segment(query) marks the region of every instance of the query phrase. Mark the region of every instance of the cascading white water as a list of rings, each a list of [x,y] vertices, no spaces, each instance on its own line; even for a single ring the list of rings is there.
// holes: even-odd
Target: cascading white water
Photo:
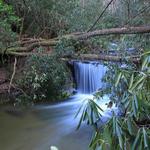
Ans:
[[[102,80],[106,72],[107,69],[108,68],[103,65],[99,63],[95,62],[81,62],[75,61],[74,63],[74,67],[75,77],[77,88],[77,98],[79,94],[84,95],[82,96],[86,98],[85,99],[91,98],[92,97],[93,99],[93,93],[102,88],[106,85],[105,84]],[[103,109],[103,113],[101,110],[100,112],[102,116],[101,117],[101,123],[106,123],[106,121],[112,117],[113,113],[113,111],[116,115],[118,112],[117,106],[116,108],[114,104],[112,107],[113,108],[108,108],[106,104],[107,102],[107,105],[110,101],[110,100],[108,95],[104,95],[102,98],[95,100],[94,101]]]
[[[89,94],[90,94],[96,91],[104,86],[104,82],[103,84],[102,79],[106,71],[106,67],[103,65],[99,63],[93,62],[79,62],[75,61],[74,63],[75,77],[76,82],[77,86],[77,89],[78,93]]]

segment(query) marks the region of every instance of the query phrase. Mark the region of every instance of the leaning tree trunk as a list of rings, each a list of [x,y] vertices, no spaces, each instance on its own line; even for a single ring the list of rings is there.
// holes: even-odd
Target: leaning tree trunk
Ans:
[[[11,47],[10,47],[5,50],[4,51],[5,54],[12,55],[21,56],[25,56],[29,55],[33,53],[32,51],[36,48],[41,47],[39,46],[46,47],[50,47],[55,46],[59,43],[61,38],[71,39],[78,40],[85,40],[92,37],[99,36],[109,35],[120,34],[137,34],[150,33],[150,26],[142,26],[144,27],[140,27],[116,28],[107,29],[97,30],[89,32],[80,32],[68,34],[63,36],[52,39],[47,39],[49,40],[43,39],[29,39],[26,41],[21,41],[17,42],[19,46]],[[0,52],[1,54],[2,52],[2,51]]]
[[[76,35],[76,39],[78,40],[83,39],[83,40],[89,38],[97,36],[109,35],[122,34],[137,34],[150,33],[150,26],[145,26],[141,27],[131,27],[125,28],[127,27],[119,28],[115,28],[107,29],[97,30],[90,32],[85,33],[87,32],[80,33],[79,35]]]

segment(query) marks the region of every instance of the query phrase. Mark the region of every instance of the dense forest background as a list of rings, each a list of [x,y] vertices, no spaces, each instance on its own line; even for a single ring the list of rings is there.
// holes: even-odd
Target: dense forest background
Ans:
[[[95,94],[95,97],[101,97],[105,94],[111,94],[111,100],[119,106],[123,110],[123,115],[119,117],[115,116],[103,127],[99,130],[96,129],[95,134],[90,145],[91,149],[99,148],[104,150],[109,149],[142,149],[150,149],[150,70],[150,0],[60,0],[0,0],[0,49],[1,59],[0,64],[1,68],[0,72],[6,72],[1,74],[0,87],[1,91],[7,95],[8,101],[12,101],[16,105],[29,105],[37,102],[61,100],[66,98],[72,94],[68,89],[74,88],[75,86],[69,66],[65,61],[74,58],[82,60],[87,59],[100,59],[105,60],[104,63],[109,69],[104,78],[104,80],[109,86]],[[98,111],[99,107],[90,99],[82,113],[79,125],[80,126],[82,121],[86,121],[88,125],[95,126],[94,114],[97,120],[100,116]],[[111,63],[110,60],[119,60],[119,63]],[[115,34],[111,34],[114,30],[115,29]],[[122,62],[125,67],[121,67]],[[116,33],[119,29],[119,34]],[[110,34],[107,34],[108,30]],[[96,34],[99,36],[94,36]]]

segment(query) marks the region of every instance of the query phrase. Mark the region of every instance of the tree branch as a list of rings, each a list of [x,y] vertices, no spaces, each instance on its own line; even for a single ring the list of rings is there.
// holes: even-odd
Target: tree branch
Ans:
[[[10,82],[8,90],[8,93],[10,93],[11,88],[12,84],[16,71],[17,60],[16,56],[15,58],[14,65],[13,72]]]
[[[111,0],[104,9],[96,20],[93,24],[87,31],[88,32],[90,32],[94,27],[103,15],[107,9],[111,4],[113,1],[114,0]]]

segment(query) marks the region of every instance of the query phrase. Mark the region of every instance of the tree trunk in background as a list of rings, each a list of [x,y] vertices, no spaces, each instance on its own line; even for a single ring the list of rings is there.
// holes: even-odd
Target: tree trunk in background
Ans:
[[[80,0],[80,1],[82,8],[85,8],[85,0]]]
[[[110,12],[111,13],[115,13],[118,7],[119,7],[120,1],[118,0],[114,0],[108,9]],[[103,0],[103,5],[106,6],[110,1],[111,0]]]

